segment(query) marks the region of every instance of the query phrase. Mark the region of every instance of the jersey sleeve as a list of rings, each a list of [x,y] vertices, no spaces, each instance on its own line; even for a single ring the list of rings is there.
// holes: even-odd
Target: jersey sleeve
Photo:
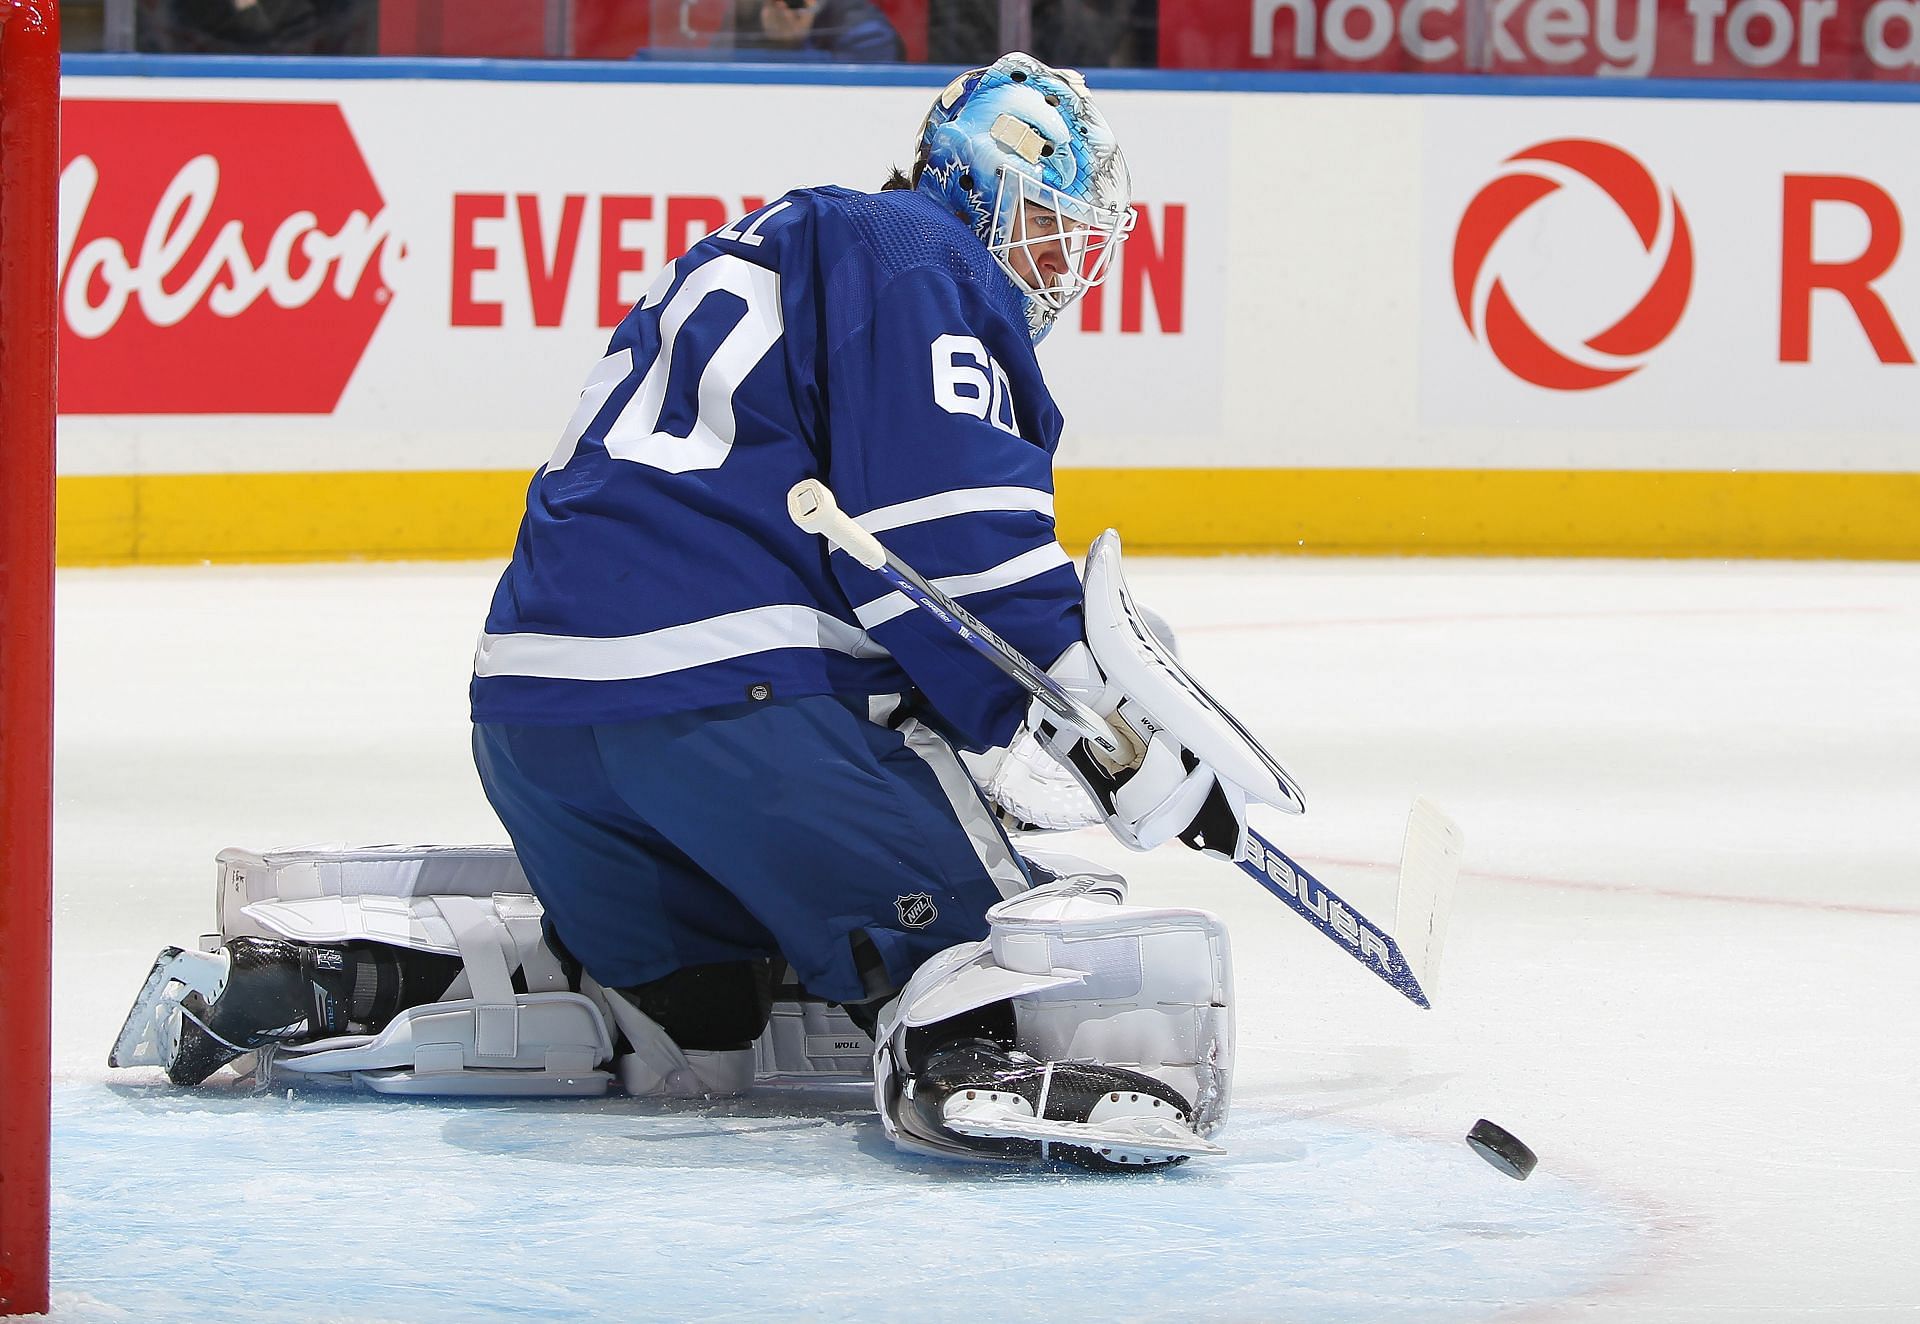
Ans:
[[[829,340],[825,478],[843,509],[905,561],[1043,668],[1083,636],[1080,580],[1055,535],[1052,454],[1061,427],[1026,334],[970,285],[937,268],[912,268],[888,280],[872,297],[869,317]],[[1028,701],[1022,689],[873,573],[842,553],[834,553],[831,565],[863,628],[889,650],[943,719],[968,743],[985,748],[1010,740]]]

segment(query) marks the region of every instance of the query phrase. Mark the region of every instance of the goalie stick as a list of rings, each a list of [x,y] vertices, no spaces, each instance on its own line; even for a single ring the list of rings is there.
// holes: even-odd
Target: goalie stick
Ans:
[[[1395,928],[1419,939],[1411,959],[1398,942],[1248,825],[1248,858],[1236,862],[1240,868],[1391,987],[1422,1008],[1429,1008],[1447,923],[1462,845],[1459,829],[1430,801],[1420,798],[1410,814],[1400,867]],[[794,485],[788,496],[789,514],[798,527],[821,537],[879,575],[1012,678],[1065,723],[1110,753],[1119,753],[1120,743],[1101,716],[897,557],[839,508],[830,490],[815,478]]]
[[[826,485],[810,478],[794,486],[788,494],[788,513],[798,527],[823,538],[875,572],[1013,679],[1066,724],[1113,756],[1124,756],[1125,751],[1115,732],[1091,707],[1069,693],[1036,665],[906,564],[891,555],[878,540],[843,513]]]

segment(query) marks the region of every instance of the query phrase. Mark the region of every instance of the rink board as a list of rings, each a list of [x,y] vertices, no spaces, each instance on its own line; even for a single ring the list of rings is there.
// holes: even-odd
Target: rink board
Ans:
[[[1666,83],[1641,96],[1421,95],[1418,80],[1345,80],[1336,95],[1254,78],[1182,84],[1130,74],[1104,100],[1132,161],[1143,219],[1116,272],[1041,349],[1068,426],[1059,481],[1063,541],[1077,545],[1110,524],[1150,550],[1920,557],[1920,437],[1910,410],[1920,329],[1920,259],[1901,246],[1903,219],[1920,213],[1920,164],[1885,147],[1916,138],[1920,103],[1892,100],[1719,99]],[[546,458],[611,324],[673,255],[713,227],[788,188],[830,180],[871,187],[904,152],[938,73],[923,70],[859,89],[776,71],[594,69],[592,81],[425,77],[434,66],[286,64],[298,77],[179,77],[180,62],[144,61],[157,77],[91,73],[83,59],[65,82],[60,559],[65,563],[504,555],[529,475]]]
[[[1893,560],[1920,557],[1920,474],[1656,473],[1566,470],[1104,469],[1060,471],[1056,509],[1061,542],[1076,553],[1111,526],[1134,553],[1199,554],[1274,551],[1400,555],[1769,556]],[[510,549],[529,475],[518,471],[211,474],[70,477],[60,480],[60,563],[74,565],[503,557]]]

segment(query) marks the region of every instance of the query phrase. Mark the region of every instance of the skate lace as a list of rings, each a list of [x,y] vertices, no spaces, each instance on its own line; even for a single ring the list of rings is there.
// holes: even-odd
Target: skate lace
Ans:
[[[221,1045],[240,1055],[254,1050],[235,1043],[211,1028],[205,1020],[183,1005],[179,1009],[182,1017],[193,1022],[206,1035]]]
[[[1050,1060],[1045,1063],[1040,1087],[1035,1107],[1037,1118],[1044,1121],[1056,1064]],[[1051,1155],[1051,1142],[1043,1138],[1040,1143],[1040,1157],[1043,1162],[1050,1161]]]

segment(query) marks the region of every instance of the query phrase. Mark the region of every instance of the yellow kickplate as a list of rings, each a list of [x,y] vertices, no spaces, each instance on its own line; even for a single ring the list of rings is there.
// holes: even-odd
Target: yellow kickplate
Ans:
[[[1106,527],[1117,527],[1129,552],[1163,554],[1298,552],[1332,554],[1920,559],[1920,473],[1823,474],[1529,470],[1231,469],[1067,469],[1056,475],[1061,542],[1079,549]],[[427,472],[90,476],[59,479],[58,562],[74,566],[144,563],[500,558],[510,554],[530,475],[523,472],[431,471]]]

